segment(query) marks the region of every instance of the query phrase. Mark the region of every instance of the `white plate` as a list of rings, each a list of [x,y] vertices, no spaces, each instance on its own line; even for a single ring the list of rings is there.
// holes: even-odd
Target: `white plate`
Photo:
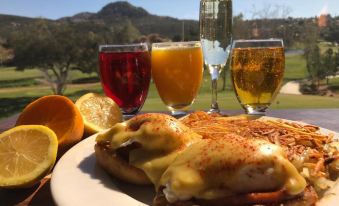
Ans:
[[[64,206],[74,206],[78,205],[85,206],[105,206],[109,205],[116,206],[141,206],[150,205],[155,195],[154,187],[137,186],[124,183],[112,178],[102,169],[96,163],[94,152],[94,149],[96,134],[82,141],[67,152],[58,162],[52,173],[51,186],[52,195],[57,205]]]
[[[99,166],[96,163],[94,152],[94,149],[96,134],[82,141],[67,152],[58,162],[53,172],[51,182],[51,189],[53,197],[57,205],[64,206],[73,206],[77,205],[86,206],[105,206],[109,205],[116,206],[140,206],[151,205],[153,199],[155,195],[154,187],[137,186],[121,182],[111,177]],[[324,206],[339,205],[339,184],[336,184],[334,188],[332,188],[328,195],[319,202],[316,206]],[[321,133],[327,134],[333,132],[338,139],[339,134],[325,129],[321,129]]]

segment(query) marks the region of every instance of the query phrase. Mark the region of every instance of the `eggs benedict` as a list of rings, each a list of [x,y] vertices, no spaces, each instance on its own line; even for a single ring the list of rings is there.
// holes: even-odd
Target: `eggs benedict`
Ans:
[[[302,127],[277,121],[257,119],[252,120],[242,117],[228,117],[212,116],[201,112],[192,114],[178,121],[174,118],[163,114],[147,114],[139,115],[126,122],[118,124],[106,132],[98,135],[96,140],[95,151],[98,163],[109,173],[115,177],[130,183],[141,184],[153,184],[158,193],[152,205],[159,206],[186,206],[197,205],[204,206],[239,205],[301,205],[305,206],[314,205],[318,199],[318,186],[312,180],[325,180],[329,166],[336,161],[337,150],[329,146],[325,148],[326,142],[330,142],[329,137],[317,133],[315,127],[307,125]],[[318,182],[323,186],[325,181]],[[321,157],[318,162],[317,157]]]
[[[125,122],[117,124],[107,132],[98,135],[96,140],[95,151],[97,162],[109,173],[115,177],[131,183],[140,184],[151,184],[158,185],[160,178],[168,167],[181,152],[192,144],[200,140],[201,136],[195,133],[173,117],[163,114],[143,114],[135,117]]]
[[[235,135],[229,135],[224,137],[205,139],[198,142],[190,146],[181,154],[176,159],[169,167],[161,177],[159,189],[160,193],[156,199],[154,205],[178,205],[178,203],[187,203],[187,205],[236,205],[259,204],[268,204],[280,202],[303,194],[307,184],[304,178],[300,175],[295,167],[287,159],[282,148],[263,140],[245,138]],[[260,198],[253,198],[253,194],[261,194]],[[238,199],[240,194],[242,199]],[[232,197],[238,197],[236,200]]]

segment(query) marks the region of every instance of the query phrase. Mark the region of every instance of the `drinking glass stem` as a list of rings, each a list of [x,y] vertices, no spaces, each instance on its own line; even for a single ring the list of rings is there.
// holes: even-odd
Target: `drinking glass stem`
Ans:
[[[214,113],[218,113],[220,112],[217,100],[217,93],[218,83],[218,79],[212,79],[212,100],[210,112]]]
[[[220,113],[220,109],[219,108],[217,99],[218,95],[217,92],[218,94],[217,88],[218,90],[218,84],[219,74],[221,70],[221,65],[209,65],[209,68],[212,80],[211,82],[212,84],[212,100],[211,107],[209,111],[211,113]]]

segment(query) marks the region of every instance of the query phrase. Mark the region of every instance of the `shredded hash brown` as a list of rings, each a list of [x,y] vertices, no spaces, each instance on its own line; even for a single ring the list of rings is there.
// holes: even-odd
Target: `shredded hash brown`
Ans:
[[[230,134],[230,133],[240,135],[247,138],[260,138],[281,146],[285,151],[288,158],[308,181],[309,185],[314,187],[320,196],[323,192],[334,184],[333,180],[337,179],[339,171],[339,163],[338,159],[339,155],[338,148],[332,145],[334,143],[333,134],[326,135],[319,133],[319,127],[310,125],[305,125],[279,120],[273,120],[265,118],[251,119],[247,116],[225,117],[217,115],[210,115],[204,112],[195,112],[181,119],[181,122],[192,129],[197,133],[203,136],[203,138],[210,138],[221,137]]]

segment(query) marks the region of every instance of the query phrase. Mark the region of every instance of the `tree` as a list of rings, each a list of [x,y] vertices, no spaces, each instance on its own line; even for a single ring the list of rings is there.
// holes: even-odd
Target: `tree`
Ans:
[[[336,69],[336,75],[339,71],[339,49],[338,49],[334,56],[334,62]]]
[[[277,4],[273,5],[269,4],[265,4],[263,8],[259,10],[258,11],[253,3],[251,12],[252,14],[252,19],[270,19],[287,18],[289,14],[290,14],[292,10],[289,6],[283,5],[279,5]]]
[[[322,38],[327,41],[330,42],[339,44],[339,27],[338,25],[339,17],[334,17],[336,18],[331,17],[331,15],[327,15],[326,18],[326,26],[322,28],[321,33]]]
[[[287,28],[286,27],[281,20],[287,18],[291,11],[291,8],[285,5],[277,5],[265,4],[263,8],[259,10],[256,9],[255,5],[253,5],[252,10],[252,18],[254,23],[252,26],[252,38],[270,38],[274,37],[275,38],[279,37],[280,38],[284,38],[283,34],[284,35]],[[277,33],[277,31],[283,29],[283,33]]]
[[[43,73],[46,79],[50,84],[54,94],[63,94],[69,77],[69,72],[73,69],[79,69],[85,71],[93,71],[93,63],[97,56],[97,38],[95,34],[91,32],[79,32],[68,23],[53,23],[42,19],[34,23],[27,25],[25,29],[22,29],[13,33],[10,43],[13,49],[15,55],[13,61],[18,70],[37,68]]]
[[[244,16],[241,12],[239,15],[233,17],[233,38],[236,39],[248,39],[250,37],[248,25],[247,25],[248,23],[244,21]]]
[[[0,66],[1,66],[5,63],[6,63],[12,59],[13,57],[13,50],[8,48],[6,48],[7,42],[6,40],[0,37]]]
[[[117,43],[132,43],[136,39],[140,37],[140,33],[138,29],[132,24],[130,20],[126,20],[126,22],[123,27],[119,30],[117,31],[116,35],[116,39]]]
[[[168,39],[164,37],[163,37],[158,34],[152,33],[154,34],[150,34],[146,36],[142,36],[137,39],[136,39],[134,43],[138,43],[140,42],[147,43],[149,50],[151,50],[152,46],[153,43],[166,42],[172,41],[170,40],[172,39]]]
[[[334,49],[328,48],[330,49],[327,49],[323,57],[322,58],[322,65],[324,69],[324,71],[326,78],[326,83],[328,86],[329,82],[329,76],[334,76],[336,74],[337,70],[337,68],[335,60],[335,54],[333,50]]]
[[[307,69],[313,84],[317,83],[317,89],[319,89],[320,84],[320,80],[324,79],[326,76],[326,75],[322,68],[321,62],[321,58],[319,46],[315,44],[313,44],[306,48],[305,49],[305,56],[307,64]]]

